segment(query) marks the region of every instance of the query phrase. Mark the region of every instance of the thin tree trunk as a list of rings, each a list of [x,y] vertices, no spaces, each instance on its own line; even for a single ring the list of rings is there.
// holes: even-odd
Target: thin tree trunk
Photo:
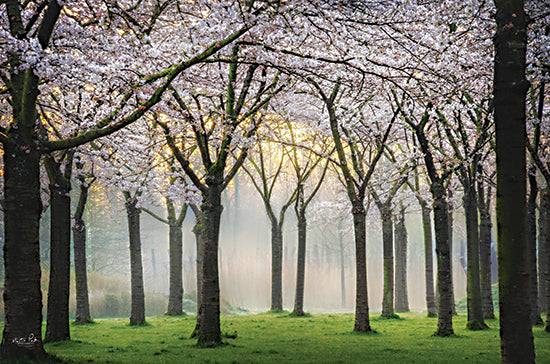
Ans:
[[[88,323],[92,322],[90,313],[88,287],[87,282],[86,242],[86,226],[84,220],[75,218],[72,230],[73,232],[74,254],[75,276],[76,300],[76,308],[75,323]]]
[[[450,204],[448,204],[448,229],[449,245],[450,267],[449,267],[451,274],[451,280],[453,276],[453,247],[454,241],[453,243],[454,229],[454,207]],[[455,298],[454,291],[454,283],[451,283],[450,290],[451,298],[452,296],[451,304],[453,316],[457,315]],[[451,195],[451,192],[448,193]]]
[[[386,317],[394,313],[394,267],[393,244],[393,223],[389,203],[385,204],[378,204],[380,211],[382,222],[383,246],[383,256],[384,284],[383,288],[382,317]]]
[[[195,215],[195,224],[192,230],[195,237],[196,247],[196,292],[197,310],[196,325],[190,337],[191,338],[199,337],[198,336],[200,332],[201,314],[201,306],[202,308],[201,300],[202,296],[201,292],[202,284],[202,266],[203,258],[202,237],[202,233],[203,227],[201,221],[201,213],[199,209],[192,204],[192,209]]]
[[[304,302],[305,271],[306,242],[306,234],[307,224],[305,215],[305,211],[299,208],[298,215],[298,243],[297,264],[296,287],[294,310],[295,316],[303,316],[304,314],[303,306]]]
[[[28,357],[32,359],[40,359],[46,357],[42,341],[42,295],[40,287],[40,279],[41,275],[39,245],[39,224],[42,207],[40,196],[39,155],[32,147],[29,153],[25,153],[24,146],[34,145],[30,131],[27,136],[18,134],[13,137],[14,143],[5,143],[3,156],[4,162],[4,225],[5,229],[4,256],[5,281],[4,300],[5,320],[0,351],[0,357],[7,358]],[[25,266],[21,267],[21,262],[25,262]]]
[[[202,346],[215,346],[221,344],[220,319],[220,308],[218,258],[219,234],[220,220],[223,207],[221,204],[221,186],[218,184],[210,184],[201,206],[201,222],[203,227],[201,232],[202,264],[201,289],[200,326],[198,344]]]
[[[356,299],[355,318],[354,331],[361,332],[367,332],[371,331],[369,316],[368,294],[367,283],[366,239],[366,213],[362,199],[358,199],[353,202],[352,210],[354,226],[356,262]]]
[[[481,283],[481,289],[482,307],[484,318],[491,319],[495,319],[492,291],[491,260],[491,234],[492,224],[489,209],[490,209],[491,193],[489,188],[487,192],[487,196],[485,196],[485,192],[481,182],[478,186],[478,204],[480,220],[479,228],[480,232],[479,238],[480,244],[480,261]]]
[[[342,232],[340,226],[339,228],[338,235],[339,245],[340,275],[341,297],[341,307],[344,308],[346,307],[346,299],[345,276],[345,265],[344,248]]]
[[[528,84],[525,77],[526,35],[526,19],[523,0],[495,0],[497,29],[494,37],[495,51],[494,94],[494,116],[496,128],[497,196],[498,253],[501,353],[503,363],[535,363],[535,357],[532,328],[530,318],[529,281],[526,241],[526,150],[525,103]]]
[[[463,183],[464,191],[464,206],[466,221],[467,245],[467,297],[468,317],[467,328],[474,330],[479,330],[487,328],[483,318],[483,313],[481,297],[481,289],[479,263],[480,252],[479,249],[479,230],[478,215],[477,196],[472,185],[466,181]]]
[[[131,308],[130,325],[140,325],[145,324],[145,300],[143,278],[143,273],[141,247],[140,224],[140,217],[141,211],[137,206],[137,199],[126,197],[126,206],[128,221],[130,248],[131,282]]]
[[[169,256],[170,266],[169,295],[169,299],[168,308],[166,314],[169,315],[182,315],[183,313],[182,303],[183,299],[183,280],[182,271],[183,267],[182,263],[183,253],[183,241],[182,227],[173,218],[169,218]]]
[[[397,312],[409,312],[408,292],[407,287],[407,244],[408,236],[405,224],[405,208],[401,207],[400,213],[395,225],[395,255],[396,259],[395,266],[395,308]]]
[[[271,237],[272,257],[272,265],[271,298],[271,310],[278,311],[283,311],[282,283],[282,275],[283,253],[283,237],[282,228],[277,221],[272,221]]]
[[[437,282],[439,299],[438,325],[436,335],[445,337],[446,336],[454,335],[453,325],[452,327],[453,305],[452,278],[449,229],[449,210],[444,187],[441,181],[434,181],[430,187],[434,200],[434,221],[436,241],[436,253],[438,262],[437,267]]]
[[[434,289],[433,262],[433,249],[431,220],[430,213],[431,212],[426,202],[422,201],[420,202],[422,213],[423,230],[424,240],[425,266],[426,301],[427,305],[427,313],[428,317],[433,317],[437,316],[437,307]]]
[[[529,194],[527,204],[527,250],[529,277],[529,293],[531,305],[531,323],[534,325],[539,325],[543,324],[538,305],[538,283],[537,260],[537,239],[536,218],[536,214],[538,190],[538,186],[536,178],[536,171],[534,167],[530,169],[528,178],[529,184]]]

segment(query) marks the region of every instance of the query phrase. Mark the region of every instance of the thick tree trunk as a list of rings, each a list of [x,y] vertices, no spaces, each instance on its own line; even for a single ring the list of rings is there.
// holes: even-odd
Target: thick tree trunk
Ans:
[[[202,272],[201,279],[201,305],[199,310],[200,322],[200,326],[198,344],[202,346],[215,346],[221,343],[220,318],[220,300],[218,258],[219,235],[220,219],[223,208],[221,204],[221,185],[215,184],[209,184],[207,194],[203,196],[204,200],[201,206],[201,222],[202,226],[201,237]]]
[[[409,312],[408,292],[407,287],[407,244],[408,236],[405,224],[405,209],[402,207],[398,218],[396,222],[395,231],[395,255],[396,259],[395,266],[395,308],[397,312]]]
[[[50,275],[48,291],[47,308],[47,324],[45,337],[45,341],[61,341],[70,339],[69,318],[69,299],[70,263],[71,219],[70,181],[57,181],[60,182],[50,186],[50,217],[51,215],[50,228],[51,235],[50,242]]]
[[[0,356],[5,359],[10,358],[28,357],[32,359],[40,359],[46,357],[42,341],[42,295],[40,287],[41,274],[39,248],[39,224],[42,208],[40,194],[39,155],[34,147],[32,132],[20,126],[18,131],[10,132],[13,142],[3,144],[4,180],[4,225],[5,229],[4,256],[5,281],[4,300],[5,320],[0,351]]]
[[[356,263],[356,297],[355,318],[354,331],[361,332],[367,332],[371,331],[369,316],[368,294],[367,283],[366,239],[366,213],[364,208],[362,199],[358,199],[352,202],[352,210],[354,226]]]
[[[541,205],[540,210],[543,221],[542,225],[543,231],[539,239],[539,246],[543,247],[545,267],[544,272],[540,279],[543,283],[545,291],[546,322],[545,331],[550,333],[550,259],[550,190],[550,186],[547,186],[541,195]]]
[[[272,262],[271,293],[271,310],[279,311],[283,311],[282,282],[283,247],[283,239],[282,226],[279,225],[277,221],[272,221],[271,238],[272,257],[271,255]]]
[[[463,182],[464,194],[463,198],[466,222],[467,248],[467,307],[468,317],[467,328],[474,330],[479,330],[487,328],[483,318],[483,314],[481,296],[481,288],[479,264],[480,251],[479,250],[479,231],[478,214],[477,197],[475,189],[472,185],[467,182]]]
[[[448,204],[446,198],[445,188],[440,180],[432,183],[431,189],[434,201],[434,221],[436,241],[437,269],[437,281],[439,300],[438,325],[436,335],[441,336],[447,336],[454,335],[452,323],[454,297],[452,291],[452,278],[450,248],[449,228],[448,217],[449,219]]]
[[[387,204],[380,204],[379,206],[382,222],[383,246],[383,263],[384,279],[383,294],[382,311],[381,316],[386,317],[394,313],[394,267],[393,244],[393,223],[389,203]]]
[[[550,197],[550,188],[547,187],[541,191],[540,197],[539,218],[538,222],[539,232],[538,246],[539,268],[539,306],[542,312],[546,312],[547,321],[548,321],[549,313],[547,299],[547,289],[546,280],[549,274],[548,269],[549,252],[548,247],[549,246],[548,241],[550,240],[548,220],[550,217],[549,213],[550,203],[549,199]]]
[[[531,307],[531,323],[534,325],[542,325],[543,321],[541,317],[538,302],[538,281],[537,258],[537,243],[536,214],[538,190],[538,186],[536,178],[536,171],[533,167],[530,171],[528,179],[529,183],[529,194],[527,204],[527,253],[529,277],[529,292]]]
[[[437,316],[437,307],[434,289],[433,262],[433,251],[432,232],[430,212],[431,212],[429,206],[423,201],[420,202],[422,213],[423,230],[424,240],[425,266],[426,301],[427,305],[427,313],[428,317],[433,317]]]
[[[169,256],[170,266],[169,295],[169,299],[168,308],[166,314],[169,315],[182,315],[183,313],[182,303],[183,299],[183,278],[182,271],[183,267],[182,263],[183,253],[183,245],[182,241],[183,237],[181,225],[177,224],[174,219],[170,219],[169,224]]]
[[[143,277],[142,257],[141,250],[140,219],[141,210],[136,205],[138,201],[134,198],[126,198],[126,207],[128,220],[129,236],[131,272],[131,308],[130,325],[140,325],[145,324],[145,301]]]
[[[491,244],[492,240],[491,235],[492,224],[489,210],[490,208],[490,189],[485,197],[483,185],[479,185],[478,192],[479,199],[478,204],[480,220],[479,224],[480,260],[481,284],[481,289],[482,307],[484,318],[491,319],[495,319],[492,291],[491,260]]]
[[[523,0],[495,0],[497,29],[494,39],[495,47],[494,98],[494,114],[496,129],[497,195],[498,252],[501,353],[503,363],[535,363],[535,357],[532,328],[530,319],[529,280],[526,243],[526,148],[525,103],[528,84],[525,78],[526,34],[526,19]]]
[[[303,308],[304,302],[305,270],[306,242],[306,235],[307,225],[305,213],[300,207],[298,215],[298,241],[297,264],[296,287],[294,310],[295,316],[303,316],[304,312]]]

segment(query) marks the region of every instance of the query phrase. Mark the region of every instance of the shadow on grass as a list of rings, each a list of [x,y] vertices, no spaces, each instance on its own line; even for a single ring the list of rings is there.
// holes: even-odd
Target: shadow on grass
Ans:
[[[284,315],[283,317],[300,318],[309,318],[313,316],[310,313],[306,312],[305,311],[303,315],[297,315],[295,311],[293,311],[288,314],[289,315]]]

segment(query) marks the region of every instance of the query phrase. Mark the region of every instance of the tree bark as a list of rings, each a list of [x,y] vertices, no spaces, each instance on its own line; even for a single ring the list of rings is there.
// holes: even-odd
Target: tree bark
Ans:
[[[10,130],[10,143],[3,143],[4,183],[4,225],[5,229],[4,254],[5,284],[4,294],[5,320],[0,351],[0,356],[5,359],[12,358],[27,357],[31,359],[42,359],[46,357],[42,341],[42,295],[40,287],[41,270],[40,266],[39,233],[39,224],[42,207],[40,195],[39,155],[36,149],[31,128],[20,126],[17,130]]]
[[[550,310],[548,310],[547,295],[547,289],[546,280],[548,276],[548,249],[550,236],[548,235],[550,226],[548,225],[550,202],[549,200],[550,196],[550,189],[548,186],[541,191],[540,197],[538,226],[539,228],[538,251],[539,261],[539,305],[541,312],[545,312],[548,320]]]
[[[137,207],[137,199],[129,196],[126,192],[126,206],[128,221],[130,253],[131,277],[131,308],[130,325],[141,325],[145,324],[145,300],[143,278],[143,273],[141,247],[140,220],[141,209]]]
[[[450,248],[449,227],[448,217],[449,219],[448,204],[446,197],[445,188],[440,180],[431,183],[430,189],[434,199],[434,221],[436,241],[436,251],[438,263],[437,266],[437,282],[439,298],[439,303],[438,322],[436,335],[445,337],[446,336],[455,335],[452,324],[453,308],[452,278]]]
[[[482,307],[484,318],[491,319],[495,319],[492,291],[491,260],[491,247],[492,237],[491,233],[492,225],[491,218],[489,210],[490,210],[491,193],[489,188],[486,197],[483,185],[479,182],[478,187],[478,206],[480,219],[479,224],[480,261],[481,283],[481,289]]]
[[[340,273],[341,303],[341,307],[344,308],[346,307],[346,291],[345,282],[346,284],[345,275],[345,263],[344,248],[342,232],[342,231],[339,225],[338,237],[339,243],[339,251],[340,269]]]
[[[355,318],[354,331],[361,332],[368,332],[372,331],[370,324],[369,315],[367,280],[366,242],[366,213],[362,199],[358,198],[352,202],[352,210],[354,226],[356,263],[356,297]]]
[[[550,185],[547,186],[541,195],[541,205],[540,210],[543,221],[542,225],[543,231],[539,239],[539,246],[543,247],[544,251],[544,255],[545,267],[544,272],[540,279],[543,283],[545,290],[545,294],[546,322],[545,331],[550,333],[550,266],[550,191]]]
[[[195,206],[196,205],[191,205],[193,211],[195,215],[195,224],[192,231],[195,237],[196,247],[196,291],[197,311],[196,324],[194,329],[190,336],[190,338],[198,337],[200,331],[201,315],[201,300],[202,296],[201,292],[202,284],[202,266],[203,258],[202,251],[203,253],[202,242],[202,233],[203,227],[201,221],[201,214],[200,209]]]
[[[428,317],[437,317],[437,307],[434,287],[433,264],[433,244],[431,220],[430,213],[430,209],[426,202],[422,201],[420,202],[422,213],[424,243],[425,263],[425,276],[426,292],[427,314]]]
[[[467,328],[474,330],[479,330],[488,328],[484,321],[481,296],[481,288],[479,264],[480,251],[479,248],[479,234],[478,211],[477,198],[475,186],[467,181],[463,181],[464,193],[463,198],[466,222],[467,248],[467,305],[468,317]]]
[[[174,218],[169,218],[169,259],[170,263],[169,298],[168,308],[166,314],[169,315],[182,315],[183,313],[182,303],[183,299],[183,277],[182,272],[183,266],[182,262],[183,256],[183,241],[182,226],[175,221]]]
[[[50,274],[47,303],[47,322],[45,338],[45,342],[52,342],[66,340],[70,340],[69,317],[69,299],[70,265],[71,221],[70,181],[60,181],[64,178],[60,178],[56,183],[50,186],[50,213],[51,219],[50,224]]]
[[[524,10],[524,0],[495,0],[497,29],[494,39],[495,50],[494,97],[494,114],[496,130],[497,194],[497,204],[499,283],[501,354],[503,363],[535,363],[535,357],[532,328],[530,318],[529,281],[526,251],[526,150],[525,103],[528,84],[525,77],[526,39],[526,16]]]
[[[394,267],[393,244],[393,222],[389,203],[378,204],[382,221],[383,247],[383,268],[384,276],[383,295],[382,310],[381,317],[387,317],[394,313]]]
[[[201,277],[201,305],[199,310],[200,324],[198,344],[202,346],[215,346],[221,344],[220,317],[220,308],[218,258],[219,235],[220,219],[223,208],[221,204],[221,182],[212,181],[208,186],[207,193],[203,195],[203,202],[201,206],[201,222],[202,226],[201,237],[202,272]]]
[[[278,311],[283,311],[282,283],[283,248],[283,237],[282,226],[279,225],[277,221],[272,221],[271,236],[272,259],[271,296],[271,310]]]
[[[86,246],[86,225],[83,219],[83,214],[88,195],[88,186],[81,182],[79,199],[76,211],[74,217],[74,221],[72,229],[73,233],[75,277],[76,303],[76,309],[75,322],[80,323],[88,323],[92,321],[90,313],[88,287],[87,282],[87,269]]]
[[[536,171],[534,167],[529,170],[528,180],[529,184],[529,192],[527,204],[527,253],[529,277],[529,294],[531,306],[531,323],[534,325],[542,325],[543,321],[541,317],[538,302],[538,281],[537,258],[537,243],[536,214],[538,190],[538,184],[536,178]]]
[[[453,245],[454,223],[454,207],[450,204],[448,204],[448,238],[449,252],[450,262],[449,269],[451,273],[451,278],[452,280],[453,264]],[[454,283],[451,282],[451,286],[449,287],[450,291],[452,312],[453,316],[457,315],[455,299],[454,290]]]
[[[298,225],[298,239],[297,262],[296,288],[294,308],[294,313],[298,316],[304,316],[304,312],[303,308],[304,302],[305,273],[306,242],[306,235],[307,223],[305,213],[300,207],[297,212]]]
[[[397,312],[409,312],[408,292],[407,287],[407,244],[408,236],[405,223],[405,208],[402,207],[398,218],[396,222],[395,231],[395,255],[396,259],[395,266],[395,308]]]

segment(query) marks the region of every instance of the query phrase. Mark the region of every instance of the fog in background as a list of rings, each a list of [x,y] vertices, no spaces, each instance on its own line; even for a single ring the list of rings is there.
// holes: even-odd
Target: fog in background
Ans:
[[[262,202],[245,175],[239,175],[237,195],[234,188],[229,188],[224,195],[220,240],[220,256],[219,263],[221,298],[227,304],[254,312],[267,311],[270,307],[271,277],[271,228]],[[98,185],[92,189],[85,217],[87,225],[87,249],[91,308],[93,316],[101,315],[106,310],[102,305],[117,305],[118,314],[123,315],[129,310],[130,284],[129,249],[126,214],[121,194]],[[345,218],[338,218],[343,211],[334,211],[334,218],[320,220],[315,213],[316,204],[332,194],[325,191],[320,192],[308,211],[308,226],[305,287],[305,310],[311,312],[353,312],[355,304],[355,263],[351,214]],[[147,315],[160,314],[166,310],[169,284],[168,226],[143,212],[141,216],[142,251],[146,297]],[[410,309],[414,311],[425,311],[424,253],[421,216],[417,204],[411,203],[407,210],[406,225],[408,232],[408,293]],[[369,307],[373,313],[381,310],[383,282],[382,235],[379,213],[372,203],[369,210],[367,243]],[[283,293],[284,309],[293,310],[295,286],[297,232],[295,215],[292,206],[287,213],[284,232]],[[183,258],[184,291],[188,298],[196,294],[196,243],[192,230],[195,218],[189,208],[184,224],[184,254]],[[456,300],[466,296],[466,275],[461,261],[465,255],[465,237],[463,216],[458,208],[455,213],[453,248],[454,291]],[[41,239],[44,272],[49,271],[49,232],[48,227],[49,215],[47,211],[42,222]],[[342,240],[345,281],[343,300],[341,281],[341,255],[340,235]],[[164,218],[167,214],[162,206],[150,206],[151,210]],[[71,305],[74,312],[74,285],[73,281]],[[189,313],[195,312],[185,306]],[[347,205],[344,212],[349,213]]]

